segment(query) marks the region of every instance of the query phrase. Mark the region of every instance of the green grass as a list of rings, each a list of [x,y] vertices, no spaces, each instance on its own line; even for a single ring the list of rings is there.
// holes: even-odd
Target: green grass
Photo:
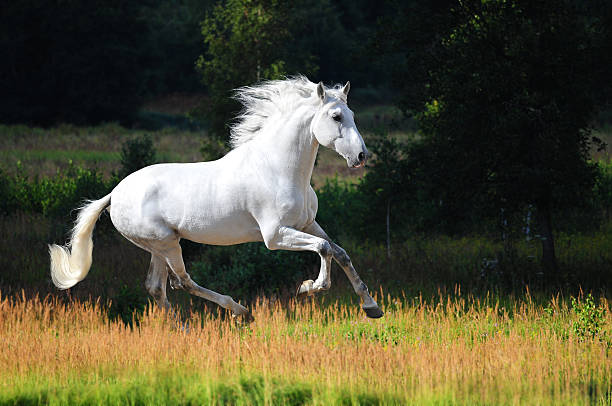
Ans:
[[[0,404],[21,405],[110,405],[114,404],[147,405],[297,405],[358,405],[403,404],[400,399],[390,394],[381,393],[355,392],[346,389],[326,386],[310,382],[295,382],[279,377],[266,377],[259,375],[245,374],[241,376],[229,376],[223,379],[209,377],[199,374],[189,373],[189,363],[180,364],[158,368],[148,372],[128,372],[120,376],[102,373],[80,376],[65,377],[61,379],[50,379],[46,376],[32,377],[13,383],[10,389],[0,392]]]
[[[145,134],[151,134],[158,153],[158,162],[194,162],[202,160],[200,149],[202,140],[207,136],[204,130],[191,130],[176,116],[161,114],[170,122],[173,117],[178,119],[176,126],[153,130],[137,129],[127,129],[115,123],[110,123],[87,127],[82,127],[65,124],[48,129],[21,125],[0,125],[0,169],[9,172],[19,171],[30,176],[51,176],[61,169],[65,169],[70,162],[91,169],[96,168],[106,175],[119,169],[121,145],[128,139]],[[393,106],[381,105],[360,106],[356,107],[357,123],[366,140],[373,131],[385,128],[397,135],[413,131],[411,121],[404,118],[400,110]],[[321,148],[313,176],[314,185],[321,186],[327,177],[337,175],[346,180],[355,182],[365,173],[364,169],[355,170],[348,168],[346,161],[332,150]],[[142,114],[151,115],[156,113],[148,111]]]
[[[201,131],[191,131],[169,128],[152,131],[137,129],[127,129],[116,124],[111,123],[92,127],[80,127],[69,125],[62,125],[47,129],[17,125],[9,126],[0,124],[0,169],[10,173],[18,171],[29,176],[52,176],[59,170],[67,168],[71,162],[89,169],[98,169],[107,176],[112,172],[117,172],[120,167],[120,154],[123,143],[129,139],[148,134],[152,136],[157,152],[157,159],[161,162],[193,162],[201,160],[200,146],[205,134]]]
[[[4,150],[0,151],[0,159],[6,162],[14,162],[51,160],[62,161],[68,161],[72,160],[75,164],[89,162],[118,162],[121,156],[116,152],[83,150],[63,150],[41,149],[31,149],[29,150]]]

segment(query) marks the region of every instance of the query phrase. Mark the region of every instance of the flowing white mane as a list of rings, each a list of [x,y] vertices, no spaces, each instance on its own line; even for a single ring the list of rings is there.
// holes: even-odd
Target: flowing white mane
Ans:
[[[298,106],[306,104],[314,105],[319,102],[316,96],[316,84],[311,82],[306,77],[301,76],[280,80],[267,81],[255,86],[247,86],[239,88],[235,91],[234,98],[244,106],[241,112],[236,118],[236,122],[230,126],[230,145],[235,148],[255,138],[266,122],[272,116],[293,111]],[[341,89],[342,85],[336,85],[332,88],[326,88],[327,94],[346,103],[346,99]]]

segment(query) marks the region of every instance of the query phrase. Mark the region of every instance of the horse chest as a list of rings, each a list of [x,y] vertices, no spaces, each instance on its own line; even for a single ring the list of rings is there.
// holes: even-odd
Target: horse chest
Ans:
[[[299,229],[301,229],[313,222],[316,215],[316,203],[313,206],[312,197],[308,191],[303,191],[296,188],[283,188],[277,192],[275,202],[279,219],[282,225],[290,226]]]

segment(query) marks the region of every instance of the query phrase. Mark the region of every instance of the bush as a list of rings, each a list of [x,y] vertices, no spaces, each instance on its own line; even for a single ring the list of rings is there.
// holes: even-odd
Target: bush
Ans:
[[[610,219],[612,215],[612,159],[607,162],[602,160],[598,162],[597,166],[598,170],[598,176],[594,188],[594,192],[596,205],[600,207],[606,220]]]
[[[121,157],[121,169],[119,175],[122,179],[123,178],[140,169],[153,164],[156,163],[156,150],[151,136],[147,134],[143,134],[143,135],[126,141],[122,146]]]
[[[118,179],[104,180],[101,173],[94,170],[85,169],[76,167],[71,164],[66,171],[60,172],[53,178],[35,178],[31,180],[26,176],[18,175],[11,177],[0,171],[0,211],[5,214],[10,214],[18,211],[40,214],[53,217],[66,216],[86,198],[96,199],[109,193],[116,184]]]
[[[19,207],[16,197],[15,190],[14,179],[6,174],[0,168],[0,214],[8,214],[13,212]]]
[[[282,251],[270,251],[261,243],[249,243],[235,246],[221,247],[205,247],[203,253],[198,260],[193,262],[188,266],[188,270],[193,279],[199,284],[209,289],[244,299],[253,299],[258,293],[283,295],[288,292],[292,294],[299,284],[305,278],[304,271],[319,262],[319,256],[313,253]]]
[[[216,160],[224,156],[228,152],[228,148],[224,142],[220,138],[212,136],[202,139],[201,144],[200,150],[202,157],[204,161],[209,161]]]
[[[317,221],[330,237],[335,240],[341,241],[347,238],[360,238],[365,234],[363,231],[363,219],[368,210],[368,201],[364,200],[361,195],[357,186],[343,181],[336,178],[327,178],[325,183],[317,192],[319,207],[317,215]]]
[[[577,320],[573,322],[572,329],[575,335],[581,340],[600,338],[602,341],[606,339],[606,332],[601,330],[605,323],[605,309],[603,305],[596,305],[590,292],[582,301],[572,297],[571,302],[573,312],[577,315]]]
[[[114,320],[120,318],[126,325],[133,326],[132,320],[137,320],[144,310],[147,302],[147,297],[142,288],[136,288],[124,284],[116,295],[112,296],[109,312],[109,319]]]

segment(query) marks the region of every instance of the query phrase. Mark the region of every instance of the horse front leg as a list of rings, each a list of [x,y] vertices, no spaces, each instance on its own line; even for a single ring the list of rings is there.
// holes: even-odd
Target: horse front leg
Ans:
[[[304,230],[306,232],[324,239],[329,242],[332,249],[333,258],[344,271],[357,294],[363,300],[362,308],[370,318],[378,318],[383,317],[384,313],[377,304],[375,300],[371,296],[367,287],[361,279],[354,268],[349,256],[343,248],[333,242],[316,221],[315,221]]]
[[[298,295],[313,295],[321,291],[329,289],[331,285],[330,274],[332,254],[331,244],[326,239],[303,232],[290,227],[282,226],[263,234],[265,243],[268,249],[274,250],[279,249],[295,251],[310,251],[317,252],[321,258],[321,265],[319,275],[315,281],[311,280],[304,281],[298,290]]]

